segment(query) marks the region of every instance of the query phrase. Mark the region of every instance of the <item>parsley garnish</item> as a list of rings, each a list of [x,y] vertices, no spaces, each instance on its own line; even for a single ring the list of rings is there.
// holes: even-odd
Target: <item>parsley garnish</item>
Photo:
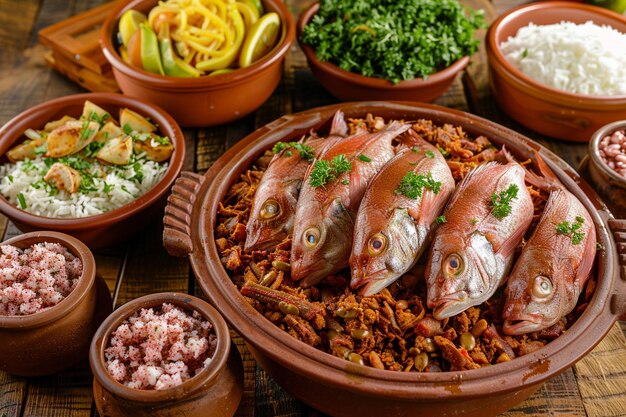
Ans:
[[[293,149],[299,152],[300,157],[309,161],[313,160],[314,156],[314,149],[311,147],[303,144],[299,142],[279,142],[274,145],[272,151],[275,155],[279,153],[286,149]],[[290,154],[286,156],[291,156]]]
[[[562,234],[571,237],[572,244],[576,245],[582,242],[586,234],[578,231],[582,226],[584,222],[584,218],[580,216],[575,216],[575,222],[571,223],[567,221],[563,221],[556,226],[556,230],[557,234]]]
[[[340,182],[344,185],[348,185],[349,183],[350,182],[346,179],[345,179]]]
[[[101,127],[109,117],[110,115],[107,113],[103,114],[103,116],[99,117],[97,113],[94,111],[92,111],[89,116],[88,120],[97,122]]]
[[[42,155],[46,153],[47,151],[47,142],[42,145],[37,147],[34,149],[34,153],[37,155]]]
[[[352,171],[352,163],[342,154],[334,157],[331,161],[323,160],[317,160],[309,176],[309,184],[314,187],[318,187],[323,186],[329,182],[333,181],[342,173]]]
[[[26,209],[27,207],[27,206],[24,195],[22,193],[18,193],[17,195],[17,199],[20,207],[22,209]]]
[[[516,198],[518,194],[519,188],[516,184],[510,184],[508,188],[504,191],[497,193],[492,194],[491,201],[492,210],[491,212],[497,219],[501,220],[510,214],[512,209],[511,202]]]
[[[600,242],[596,242],[596,250],[599,250],[604,251],[605,249],[605,248]]]
[[[354,0],[320,0],[320,9],[304,29],[302,41],[313,48],[319,60],[332,62],[344,70],[360,73],[365,76],[386,79],[394,82],[427,76],[449,65],[463,56],[473,54],[480,43],[475,36],[475,30],[484,27],[483,11],[469,11],[456,0],[408,0],[386,1]]]
[[[440,215],[442,216],[438,216],[435,221],[436,221],[437,224],[442,224],[447,223],[447,219],[446,219],[445,215]]]
[[[152,135],[152,140],[153,140],[160,145],[166,145],[170,144],[170,140],[169,137],[165,136]]]
[[[85,120],[82,125],[82,127],[80,133],[80,139],[84,141],[84,140],[88,139],[90,135],[94,132],[92,128],[91,130],[89,127],[90,122],[87,120]]]
[[[435,181],[430,171],[426,176],[409,171],[402,179],[395,192],[397,194],[402,194],[412,199],[416,199],[422,196],[423,189],[425,188],[432,191],[436,194],[440,191],[441,186],[441,182]]]
[[[360,154],[360,155],[357,156],[358,159],[364,162],[371,162],[371,158],[370,158],[365,155]]]
[[[412,166],[416,166],[417,164],[417,162],[408,162],[408,164]]]
[[[104,142],[91,142],[83,149],[83,153],[85,157],[95,157],[95,156],[105,144]]]
[[[478,223],[478,219],[474,218],[473,217],[470,221],[470,222],[472,225],[476,225]]]
[[[8,175],[7,177],[10,183],[14,183],[13,182],[14,179],[12,175]]]
[[[446,157],[450,155],[449,152],[442,148],[438,145],[437,144],[437,148],[444,157]]]
[[[429,150],[428,149],[425,153],[425,155],[426,157],[431,159],[435,157],[435,156],[434,152],[433,152]]]
[[[133,128],[127,123],[125,124],[124,124],[122,128],[125,134],[129,135],[133,132]]]
[[[522,54],[523,59],[524,58],[527,57],[528,53],[528,50],[526,49],[525,48]]]
[[[109,184],[105,182],[104,181],[103,192],[108,194],[111,191],[115,188],[115,185],[113,184]]]
[[[418,154],[420,152],[420,148],[418,147],[412,147],[411,151],[412,149],[412,153],[413,152]]]

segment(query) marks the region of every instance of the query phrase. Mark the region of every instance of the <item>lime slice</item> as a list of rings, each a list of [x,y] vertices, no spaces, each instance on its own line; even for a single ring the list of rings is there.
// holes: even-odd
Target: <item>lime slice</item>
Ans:
[[[147,23],[140,24],[141,34],[141,58],[143,69],[149,72],[164,75],[164,70],[162,65],[158,41],[156,33],[149,27]]]
[[[261,16],[264,14],[264,8],[260,0],[238,0],[238,2],[243,3],[245,3],[253,7],[258,11],[258,15]]]
[[[277,13],[272,12],[264,15],[250,28],[243,45],[239,59],[239,63],[240,67],[247,67],[267,54],[274,46],[278,37],[280,29],[280,19]]]
[[[120,19],[118,28],[121,39],[123,45],[127,47],[130,39],[132,36],[138,29],[141,23],[145,22],[147,19],[145,15],[133,9],[129,9],[122,15]]]
[[[170,36],[169,25],[166,24],[161,26],[161,29],[159,33],[159,44],[162,62],[165,74],[169,76],[186,77],[198,77],[201,73],[193,67],[182,60],[175,53]]]
[[[247,3],[237,2],[236,6],[240,13],[243,18],[246,30],[250,30],[253,25],[258,20],[260,16],[258,10],[253,6]]]

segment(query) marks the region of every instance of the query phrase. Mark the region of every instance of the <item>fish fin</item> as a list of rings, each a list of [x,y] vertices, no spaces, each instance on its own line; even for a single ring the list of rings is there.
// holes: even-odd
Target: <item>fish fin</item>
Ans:
[[[496,160],[501,163],[504,164],[512,162],[518,163],[517,162],[510,152],[508,151],[504,145],[503,145],[501,149],[496,155]]]
[[[535,151],[534,154],[539,173],[537,174],[525,167],[526,173],[526,182],[544,191],[552,191],[558,189],[563,189],[565,188],[556,175],[545,162],[538,152]]]
[[[490,162],[481,165],[471,170],[465,177],[457,187],[449,201],[446,207],[452,207],[457,201],[462,192],[474,179],[479,177],[484,171],[493,167],[493,166],[500,165],[498,162]]]
[[[497,253],[506,258],[512,255],[521,242],[523,236],[528,228],[528,224],[523,224],[515,230],[500,246]]]
[[[333,117],[329,135],[333,135],[346,136],[348,133],[348,127],[345,121],[344,114],[341,110],[338,110]]]

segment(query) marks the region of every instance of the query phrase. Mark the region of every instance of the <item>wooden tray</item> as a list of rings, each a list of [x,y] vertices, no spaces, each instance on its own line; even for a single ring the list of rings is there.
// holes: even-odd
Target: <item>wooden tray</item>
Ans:
[[[114,78],[110,65],[102,53],[99,42],[101,25],[116,5],[124,0],[116,0],[87,11],[45,28],[39,32],[39,42],[52,49],[44,55],[47,65],[56,70],[89,91],[98,92],[119,92],[120,90]]]

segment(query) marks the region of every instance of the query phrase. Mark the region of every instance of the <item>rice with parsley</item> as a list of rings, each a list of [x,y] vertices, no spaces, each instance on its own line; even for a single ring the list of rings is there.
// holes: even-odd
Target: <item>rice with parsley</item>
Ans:
[[[80,218],[105,213],[129,203],[148,191],[162,179],[169,165],[168,163],[159,163],[146,159],[145,154],[135,155],[128,165],[118,166],[101,164],[96,160],[90,161],[74,156],[59,158],[48,158],[40,156],[15,163],[8,163],[0,166],[0,192],[9,202],[26,211],[41,216],[59,218]],[[81,173],[80,191],[72,194],[56,188],[42,179],[54,162],[64,162]]]

